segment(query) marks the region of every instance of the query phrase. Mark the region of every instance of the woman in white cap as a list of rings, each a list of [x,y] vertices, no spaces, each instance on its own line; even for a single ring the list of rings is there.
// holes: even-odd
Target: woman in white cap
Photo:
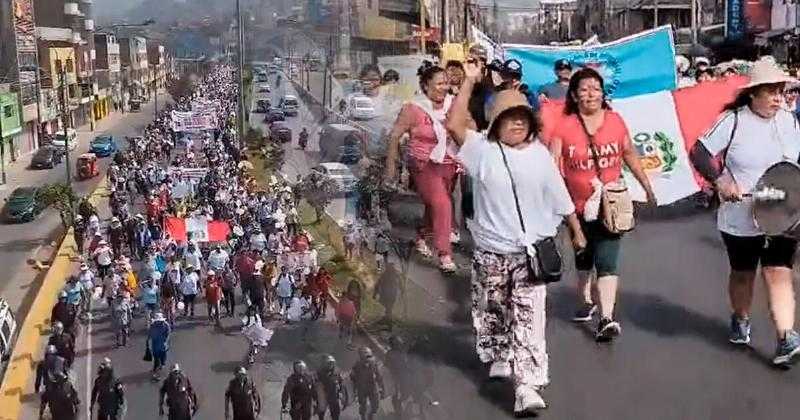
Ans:
[[[705,179],[713,184],[723,200],[717,213],[717,225],[728,253],[730,268],[728,291],[733,312],[730,319],[729,342],[740,345],[747,345],[751,338],[750,317],[756,273],[760,265],[767,293],[770,311],[776,331],[777,347],[773,362],[776,366],[789,364],[800,352],[800,337],[794,329],[795,319],[795,300],[792,272],[797,240],[783,236],[766,236],[753,221],[753,200],[743,199],[743,194],[752,193],[757,182],[769,167],[781,161],[797,162],[800,155],[800,128],[792,114],[783,109],[785,86],[796,81],[788,76],[771,59],[760,59],[753,67],[749,84],[743,86],[734,101],[725,106],[723,114],[715,125],[696,143],[690,154],[692,162]],[[713,162],[717,155],[722,155],[723,163],[721,171]]]
[[[546,318],[546,282],[558,278],[553,271],[547,271],[553,276],[545,276],[536,261],[551,262],[560,269],[560,259],[555,252],[555,237],[558,227],[566,216],[579,245],[585,243],[572,201],[560,174],[546,147],[536,139],[540,125],[526,98],[515,89],[499,92],[488,115],[490,122],[487,135],[469,129],[468,104],[474,87],[482,73],[478,65],[468,62],[465,67],[467,78],[452,107],[447,127],[460,149],[457,157],[473,181],[475,210],[474,217],[468,225],[475,242],[472,277],[472,312],[477,352],[481,361],[490,365],[489,376],[494,379],[513,379],[515,389],[514,414],[525,415],[547,406],[538,392],[549,383],[545,330]]]

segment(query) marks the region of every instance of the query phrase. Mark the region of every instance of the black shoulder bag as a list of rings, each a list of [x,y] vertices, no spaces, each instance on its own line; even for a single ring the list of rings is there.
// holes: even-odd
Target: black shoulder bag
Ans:
[[[536,242],[526,247],[528,266],[530,277],[543,283],[550,283],[560,281],[562,273],[562,257],[557,245],[554,237],[547,237]],[[503,161],[511,183],[512,192],[514,197],[515,205],[522,231],[526,234],[526,229],[515,182],[502,145],[498,142],[498,146],[500,150]],[[534,252],[532,254],[529,248],[533,248]]]

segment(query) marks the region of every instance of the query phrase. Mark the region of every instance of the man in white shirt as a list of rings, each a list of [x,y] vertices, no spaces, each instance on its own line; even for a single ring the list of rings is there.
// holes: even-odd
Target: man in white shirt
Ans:
[[[182,280],[180,284],[180,291],[183,296],[184,308],[184,317],[189,316],[194,317],[194,308],[196,296],[199,292],[199,283],[200,281],[198,272],[192,265],[187,265],[186,269],[187,273]]]
[[[209,254],[208,261],[209,268],[214,270],[219,273],[224,272],[225,267],[227,266],[230,260],[229,254],[224,250],[220,244],[216,244],[213,251]]]
[[[199,248],[195,242],[189,242],[187,251],[184,257],[184,262],[187,267],[191,266],[199,270],[202,269],[202,254]]]

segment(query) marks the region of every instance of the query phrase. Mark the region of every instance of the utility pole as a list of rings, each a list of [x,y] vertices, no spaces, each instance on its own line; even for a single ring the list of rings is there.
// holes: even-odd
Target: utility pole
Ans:
[[[3,104],[2,99],[0,99],[0,168],[2,180],[2,185],[5,185],[7,181],[7,177],[5,165],[5,146],[3,132],[4,105]]]
[[[239,104],[239,117],[238,121],[239,137],[238,135],[240,147],[244,146],[245,126],[245,116],[244,91],[244,55],[243,22],[241,10],[240,0],[236,0],[237,25],[238,35],[238,65],[239,69],[238,73],[239,96],[238,100]]]
[[[66,178],[66,185],[71,187],[71,173],[70,150],[70,140],[68,134],[69,119],[68,114],[68,100],[66,86],[66,70],[63,63],[59,69],[60,91],[61,113],[62,123],[65,142],[65,156]]]
[[[422,55],[426,55],[426,39],[425,35],[426,31],[425,18],[425,4],[424,0],[419,0],[420,16],[420,49]]]
[[[441,0],[441,18],[442,20],[440,25],[441,33],[441,42],[446,43],[450,43],[449,12],[449,7],[448,0]]]
[[[692,42],[693,44],[697,44],[698,40],[698,17],[697,0],[691,0],[691,20]]]
[[[659,0],[654,0],[654,23],[653,28],[657,28],[659,24]]]
[[[327,106],[326,106],[328,99],[328,76],[330,69],[330,65],[332,58],[333,34],[329,34],[329,47],[328,51],[326,55],[326,59],[324,71],[323,76],[323,98],[322,103],[323,119],[327,118]]]

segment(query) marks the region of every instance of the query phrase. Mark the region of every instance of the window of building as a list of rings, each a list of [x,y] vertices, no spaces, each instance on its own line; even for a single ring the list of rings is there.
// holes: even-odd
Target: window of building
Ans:
[[[70,73],[75,71],[74,66],[73,60],[69,58],[66,61],[66,71]]]
[[[63,64],[61,60],[60,59],[56,59],[55,62],[55,66],[57,71],[60,71],[62,68],[63,70]]]
[[[3,108],[3,114],[4,118],[10,118],[14,116],[14,109],[12,105],[5,105]]]

